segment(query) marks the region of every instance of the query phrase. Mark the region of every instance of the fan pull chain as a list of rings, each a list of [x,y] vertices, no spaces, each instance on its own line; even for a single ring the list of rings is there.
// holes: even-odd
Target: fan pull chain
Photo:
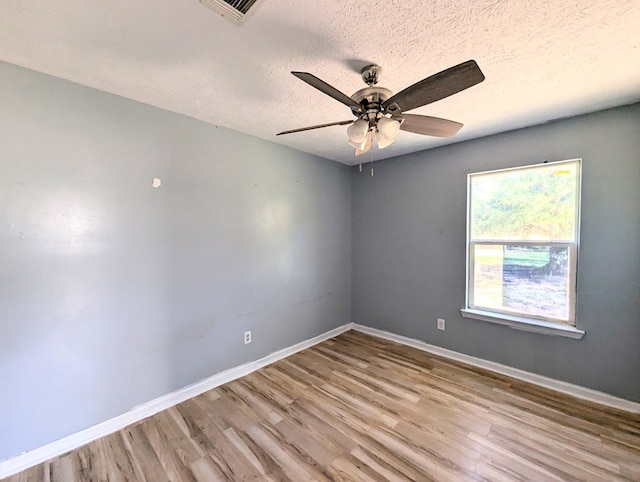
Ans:
[[[358,167],[359,169],[359,173],[362,173],[363,169],[362,168],[362,164],[360,163]]]
[[[373,147],[372,145],[371,147],[371,165],[370,169],[371,177],[375,176],[374,175],[373,158],[374,158]]]

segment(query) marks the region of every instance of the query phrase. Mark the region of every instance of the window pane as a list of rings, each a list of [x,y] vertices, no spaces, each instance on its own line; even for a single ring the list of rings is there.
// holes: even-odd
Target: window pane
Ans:
[[[569,278],[570,274],[569,248],[565,246],[480,245],[473,246],[474,266],[473,293],[473,307],[488,309],[569,321]]]
[[[557,241],[575,241],[577,168],[577,161],[475,175],[471,176],[471,241],[488,240]]]

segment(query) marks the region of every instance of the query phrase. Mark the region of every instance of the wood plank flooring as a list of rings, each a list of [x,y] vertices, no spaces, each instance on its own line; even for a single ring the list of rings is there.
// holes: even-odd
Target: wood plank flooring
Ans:
[[[351,331],[185,402],[106,437],[5,480],[10,482],[107,481],[183,481],[254,480],[288,481],[333,480],[380,481],[535,480],[640,480],[640,417],[593,404],[497,374],[448,360],[357,332]]]

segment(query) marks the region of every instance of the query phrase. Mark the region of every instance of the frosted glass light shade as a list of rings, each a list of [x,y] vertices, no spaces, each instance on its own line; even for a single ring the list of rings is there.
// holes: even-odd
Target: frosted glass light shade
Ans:
[[[377,124],[377,130],[376,139],[379,149],[383,149],[387,147],[393,143],[398,133],[400,126],[400,122],[396,120],[386,117],[382,117]]]
[[[382,117],[377,124],[377,128],[380,135],[386,139],[394,139],[398,133],[400,126],[400,122],[396,120],[386,117]]]
[[[356,149],[361,150],[362,150],[367,140],[367,138],[366,135],[362,142],[355,142],[351,140],[348,141],[350,145]]]
[[[369,131],[368,130],[361,142],[355,142],[351,140],[348,141],[350,145],[356,149],[361,150],[363,150],[371,138],[371,132]]]
[[[366,139],[366,135],[368,131],[369,125],[367,121],[362,119],[358,119],[349,126],[347,130],[347,134],[351,143],[352,142],[358,144],[362,143]]]

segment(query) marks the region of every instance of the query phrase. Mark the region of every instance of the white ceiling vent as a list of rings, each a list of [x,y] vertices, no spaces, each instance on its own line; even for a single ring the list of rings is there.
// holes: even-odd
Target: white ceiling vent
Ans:
[[[199,0],[202,4],[210,8],[232,22],[240,26],[248,16],[255,11],[256,7],[264,0]]]

